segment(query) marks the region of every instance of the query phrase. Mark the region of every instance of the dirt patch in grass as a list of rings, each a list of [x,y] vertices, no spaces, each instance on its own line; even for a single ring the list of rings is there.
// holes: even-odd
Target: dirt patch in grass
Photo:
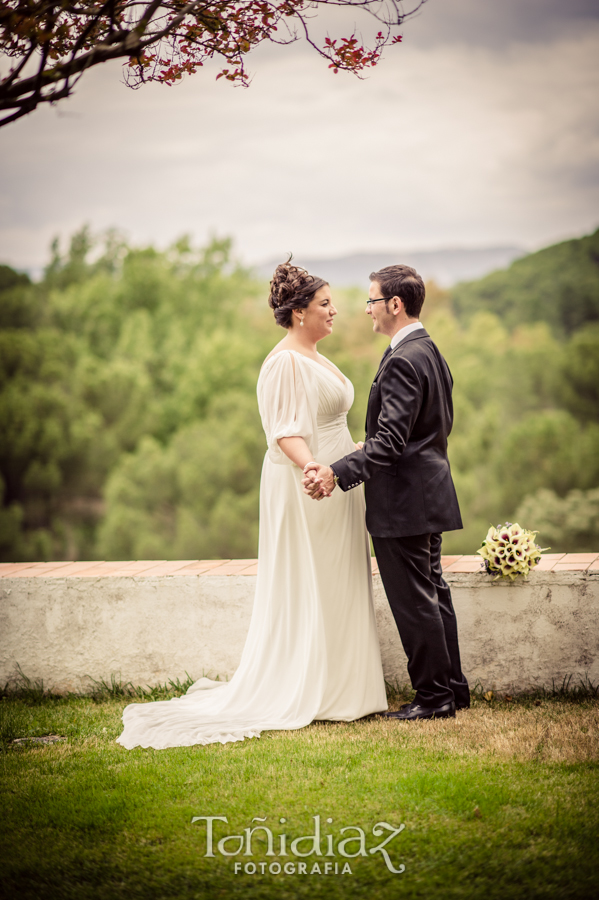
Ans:
[[[524,761],[538,759],[555,762],[578,763],[599,760],[599,703],[584,705],[545,703],[538,707],[528,708],[516,705],[492,708],[475,705],[473,709],[457,712],[455,719],[447,719],[406,722],[373,720],[365,724],[366,730],[407,747],[415,747],[432,752],[444,752],[459,756],[485,756],[489,754]]]

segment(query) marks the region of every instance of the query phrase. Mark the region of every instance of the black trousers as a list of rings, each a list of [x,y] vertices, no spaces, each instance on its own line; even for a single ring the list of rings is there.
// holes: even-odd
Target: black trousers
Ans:
[[[425,534],[416,536],[387,538],[373,537],[373,543],[381,577],[408,661],[408,670],[416,696],[415,701],[425,706],[440,706],[454,699],[458,707],[470,706],[470,700],[468,684],[461,670],[456,616],[453,607],[450,590],[441,573],[441,534]]]

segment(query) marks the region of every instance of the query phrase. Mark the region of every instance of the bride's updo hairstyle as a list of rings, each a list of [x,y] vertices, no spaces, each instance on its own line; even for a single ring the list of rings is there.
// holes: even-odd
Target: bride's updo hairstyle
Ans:
[[[291,255],[286,262],[278,265],[274,273],[270,286],[269,305],[273,310],[276,323],[287,330],[291,327],[293,310],[307,308],[317,290],[329,283],[323,279],[311,275],[302,267],[291,265]]]

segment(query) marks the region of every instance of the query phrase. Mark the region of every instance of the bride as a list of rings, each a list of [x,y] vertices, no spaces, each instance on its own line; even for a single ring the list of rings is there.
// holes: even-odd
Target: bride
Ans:
[[[144,747],[162,748],[234,741],[259,736],[262,730],[298,729],[316,720],[350,721],[388,708],[373,607],[369,543],[364,521],[363,491],[337,491],[316,503],[304,493],[301,481],[304,467],[313,460],[327,464],[355,450],[345,419],[353,401],[353,388],[346,376],[315,349],[318,342],[331,333],[335,311],[328,283],[287,262],[276,267],[269,298],[276,322],[289,332],[264,361],[257,387],[259,407],[268,445],[261,476],[259,552],[256,592],[250,627],[239,666],[229,683],[202,678],[191,686],[185,696],[165,701],[128,705],[123,712],[124,729],[118,740],[125,748]]]

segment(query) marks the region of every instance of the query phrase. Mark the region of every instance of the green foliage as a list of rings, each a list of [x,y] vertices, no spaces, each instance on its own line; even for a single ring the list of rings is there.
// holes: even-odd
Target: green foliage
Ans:
[[[532,413],[513,426],[505,436],[497,472],[502,484],[506,505],[513,510],[522,496],[523,489],[532,492],[544,486],[555,490],[561,496],[575,486],[586,487],[599,483],[599,425],[594,423],[585,428],[566,410],[549,410]]]
[[[591,324],[573,335],[564,354],[561,372],[561,381],[562,401],[580,418],[586,421],[599,421],[599,324]]]
[[[478,281],[458,285],[452,292],[452,300],[460,318],[470,319],[477,311],[487,310],[495,314],[510,328],[516,328],[519,324],[540,321],[546,321],[556,334],[570,334],[591,322],[599,322],[599,229],[594,234],[547,248],[516,261],[506,270],[495,272]]]
[[[142,439],[136,452],[124,455],[109,477],[105,492],[108,511],[99,533],[99,551],[107,558],[148,559],[240,558],[254,557],[256,553],[259,473],[264,453],[264,444],[256,403],[249,404],[247,395],[228,393],[215,400],[208,416],[178,430],[165,447],[149,435]]]
[[[0,328],[26,327],[34,324],[39,317],[39,313],[31,287],[31,282],[27,275],[18,273],[10,267],[5,265],[0,265]]]
[[[543,540],[551,544],[551,549],[556,552],[594,552],[599,546],[599,488],[587,491],[573,490],[564,497],[558,496],[554,491],[543,488],[526,498],[516,511],[515,518],[518,522],[535,522],[535,528],[542,532]]]
[[[588,325],[563,343],[552,335],[546,323],[522,324],[511,332],[498,317],[486,312],[477,313],[465,326],[445,309],[433,313],[425,324],[448,361],[454,378],[455,427],[450,439],[450,459],[465,523],[464,531],[447,535],[444,541],[445,552],[474,552],[490,524],[511,519],[525,497],[544,487],[561,497],[573,489],[586,490],[599,485],[599,425],[586,415],[587,407],[570,402],[575,392],[573,373],[580,373],[578,385],[591,367],[586,347],[593,346],[596,325]],[[540,531],[543,543],[550,541],[533,517],[519,523]],[[593,381],[587,378],[588,394],[575,396],[592,397]]]
[[[215,240],[206,249],[194,250],[186,238],[162,254],[152,248],[127,249],[115,233],[106,235],[103,248],[83,229],[73,237],[63,257],[55,241],[51,260],[40,285],[26,285],[22,309],[1,302],[6,293],[25,289],[16,272],[0,299],[4,328],[0,330],[0,427],[5,438],[0,449],[3,507],[0,511],[0,559],[254,555],[256,551],[258,481],[264,446],[254,393],[260,363],[275,341],[274,323],[255,322],[257,287],[248,274],[230,262],[230,242]]]
[[[56,241],[43,280],[37,285],[5,266],[0,269],[0,559],[105,558],[247,558],[257,553],[259,479],[265,444],[257,409],[255,388],[261,362],[283,335],[266,304],[267,288],[231,261],[230,241],[216,240],[198,250],[184,237],[163,253],[151,248],[128,248],[115,231],[99,242],[85,228],[73,237],[63,255]],[[559,268],[563,282],[584,271],[587,286],[592,283],[592,250],[599,238],[595,235],[543,251],[473,285],[462,286],[451,296],[429,284],[424,322],[449,362],[455,381],[455,427],[450,439],[450,456],[466,529],[446,536],[446,552],[473,552],[492,523],[514,518],[525,498],[549,490],[558,505],[574,491],[590,492],[599,485],[599,324],[590,321],[570,334],[549,290]],[[356,400],[348,421],[355,438],[360,440],[371,379],[387,341],[373,335],[360,290],[333,291],[339,312],[333,336],[320,347],[354,382]],[[544,544],[554,542],[543,530],[553,519],[532,505],[525,526],[539,529]],[[592,542],[594,532],[572,526],[575,550]],[[570,293],[571,308],[582,309],[590,293],[581,285]],[[503,292],[500,304],[478,301],[499,283]],[[546,302],[538,303],[535,292],[543,287]]]
[[[25,274],[17,272],[8,266],[0,264],[0,294],[6,292],[15,288],[30,284],[30,278]]]

